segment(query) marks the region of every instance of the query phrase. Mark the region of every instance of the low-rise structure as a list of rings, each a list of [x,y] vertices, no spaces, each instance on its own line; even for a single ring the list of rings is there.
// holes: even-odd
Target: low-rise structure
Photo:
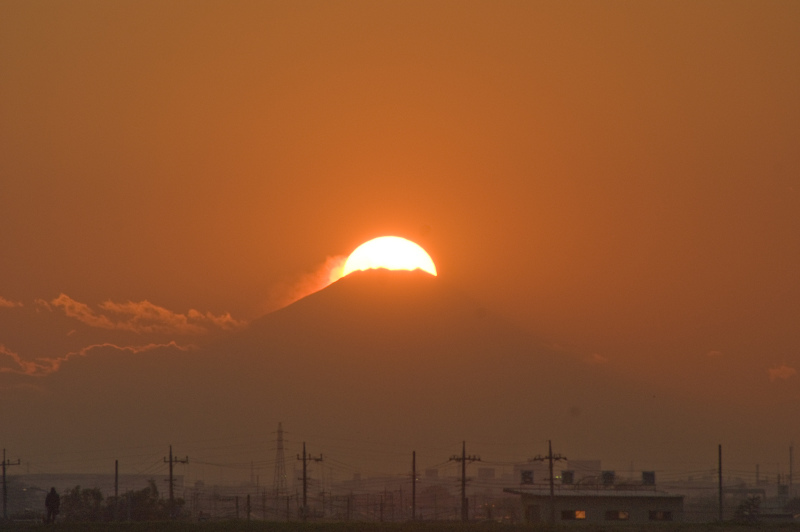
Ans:
[[[577,486],[557,486],[552,497],[548,489],[534,488],[506,488],[505,492],[521,496],[522,514],[527,523],[548,522],[552,520],[556,523],[569,524],[583,523],[600,524],[612,522],[646,523],[683,520],[683,495],[675,495],[654,490],[588,489]]]

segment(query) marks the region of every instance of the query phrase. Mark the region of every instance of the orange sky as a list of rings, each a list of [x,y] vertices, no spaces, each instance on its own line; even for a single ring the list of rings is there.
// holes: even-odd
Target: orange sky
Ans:
[[[316,280],[324,264],[376,236],[393,234],[411,239],[429,251],[442,278],[539,337],[647,383],[699,401],[767,406],[778,427],[789,423],[782,406],[800,400],[800,181],[800,4],[793,2],[492,2],[488,1],[318,2],[91,1],[54,3],[8,0],[0,5],[0,344],[22,358],[61,357],[96,340],[52,331],[36,316],[45,307],[113,317],[104,330],[131,330],[141,302],[152,302],[156,322],[216,333],[252,319]],[[778,428],[764,448],[781,449],[800,431]],[[140,344],[172,341],[174,328],[144,331]]]

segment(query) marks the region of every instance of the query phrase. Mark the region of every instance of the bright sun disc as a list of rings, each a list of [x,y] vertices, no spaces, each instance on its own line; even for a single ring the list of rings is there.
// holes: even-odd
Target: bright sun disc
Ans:
[[[352,252],[345,263],[343,271],[344,277],[355,270],[362,270],[382,268],[394,270],[411,270],[420,269],[435,276],[437,275],[435,266],[431,258],[422,247],[404,238],[392,236],[386,236],[373,239],[361,245]]]

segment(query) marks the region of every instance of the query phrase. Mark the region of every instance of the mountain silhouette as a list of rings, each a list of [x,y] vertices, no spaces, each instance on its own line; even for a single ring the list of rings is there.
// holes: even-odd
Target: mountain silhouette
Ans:
[[[609,371],[545,344],[449,285],[442,279],[420,271],[369,270],[350,274],[322,290],[252,322],[248,329],[208,349],[206,356],[232,362],[219,377],[226,390],[236,380],[239,402],[248,404],[248,393],[264,402],[263,410],[284,420],[303,420],[320,433],[330,433],[344,439],[349,434],[371,434],[376,438],[398,441],[450,441],[471,437],[487,441],[543,440],[553,434],[579,439],[589,453],[593,442],[601,442],[603,433],[613,438],[637,432],[656,407],[641,401],[642,390],[621,381]],[[646,409],[633,417],[625,413],[637,405]],[[242,363],[248,371],[236,369]]]
[[[7,401],[0,411],[5,427],[23,427],[42,453],[54,448],[90,448],[163,442],[194,442],[251,434],[282,421],[290,431],[314,439],[317,445],[338,445],[341,454],[362,439],[385,442],[410,451],[416,445],[449,445],[463,439],[485,443],[558,441],[586,458],[624,452],[648,454],[640,442],[658,446],[676,444],[673,425],[690,423],[684,409],[665,398],[655,398],[643,387],[623,380],[608,369],[548,346],[438,278],[420,271],[369,270],[356,272],[286,307],[255,320],[244,330],[221,338],[203,348],[186,351],[156,349],[148,352],[76,357],[45,378],[16,382],[24,391],[25,410]],[[367,458],[353,453],[352,463],[363,463]]]

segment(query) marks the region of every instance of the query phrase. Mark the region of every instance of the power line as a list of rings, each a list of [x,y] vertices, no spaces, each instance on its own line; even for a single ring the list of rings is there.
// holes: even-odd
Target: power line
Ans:
[[[554,483],[553,461],[566,460],[566,457],[559,454],[554,455],[552,451],[552,445],[551,440],[548,440],[548,455],[544,456],[538,455],[529,461],[540,461],[549,460],[549,472],[550,502],[550,519],[551,523],[555,523],[555,506]]]
[[[468,521],[468,501],[466,495],[466,463],[468,462],[481,461],[480,457],[474,455],[468,456],[466,455],[465,446],[465,441],[462,441],[462,454],[460,457],[455,455],[450,458],[451,461],[461,462],[462,469],[461,474],[461,517],[462,521]]]

